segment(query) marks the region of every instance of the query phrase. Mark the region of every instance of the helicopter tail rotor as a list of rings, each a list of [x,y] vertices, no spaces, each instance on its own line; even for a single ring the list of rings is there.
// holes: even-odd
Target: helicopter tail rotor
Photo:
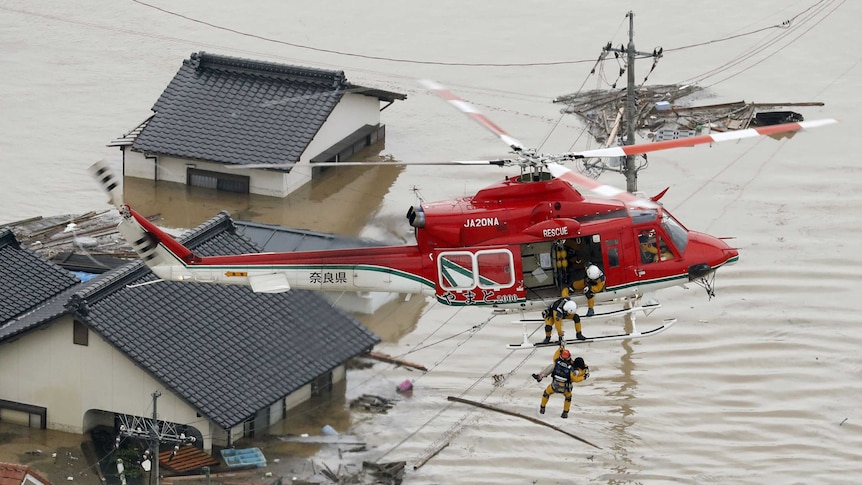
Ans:
[[[87,169],[93,177],[97,180],[109,197],[109,203],[121,211],[124,204],[122,190],[120,181],[114,173],[105,159],[97,161]]]

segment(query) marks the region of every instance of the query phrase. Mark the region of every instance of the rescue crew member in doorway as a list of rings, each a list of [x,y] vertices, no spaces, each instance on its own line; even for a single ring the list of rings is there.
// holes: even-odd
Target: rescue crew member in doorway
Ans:
[[[589,377],[589,368],[580,356],[572,360],[570,350],[561,347],[554,353],[554,362],[539,373],[531,375],[538,383],[547,375],[552,376],[552,380],[543,393],[539,412],[544,415],[550,395],[556,393],[562,393],[565,399],[563,411],[560,417],[567,418],[571,405],[573,383],[583,381]]]
[[[587,268],[583,291],[588,301],[588,308],[586,316],[590,317],[594,315],[595,294],[604,290],[605,286],[605,276],[599,267],[591,263]]]
[[[564,319],[573,319],[575,328],[577,339],[582,340],[586,339],[582,333],[580,317],[577,313],[577,306],[575,302],[565,298],[559,298],[551,304],[542,313],[545,323],[545,338],[543,343],[549,343],[551,338],[552,329],[555,328],[560,342],[562,343],[564,338],[564,332],[562,328],[562,323]]]

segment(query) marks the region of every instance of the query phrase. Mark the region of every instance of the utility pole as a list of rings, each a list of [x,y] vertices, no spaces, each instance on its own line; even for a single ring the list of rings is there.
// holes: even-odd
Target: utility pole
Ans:
[[[120,415],[121,424],[119,428],[119,433],[116,439],[115,447],[120,447],[121,437],[147,441],[148,448],[144,455],[144,460],[141,464],[145,471],[151,471],[150,485],[159,485],[159,452],[161,442],[174,444],[174,451],[171,458],[179,452],[180,445],[194,443],[197,439],[193,436],[188,436],[183,432],[178,432],[177,427],[174,423],[165,422],[163,428],[158,420],[157,399],[161,396],[161,392],[157,390],[152,393],[153,402],[152,407],[153,411],[151,420],[134,416]],[[152,467],[148,466],[152,459]]]
[[[152,393],[153,401],[153,414],[151,430],[150,447],[153,459],[153,472],[151,475],[151,485],[159,485],[159,459],[160,437],[157,408],[157,400],[161,395],[160,391],[157,390]]]
[[[634,63],[636,55],[655,56],[657,52],[640,52],[636,51],[633,39],[633,11],[628,11],[627,16],[629,19],[629,41],[626,48],[614,48],[609,45],[603,48],[604,53],[613,52],[626,55],[627,59],[627,84],[625,108],[626,137],[624,145],[630,145],[635,144],[635,136],[637,119],[637,104],[635,92],[635,80]],[[628,192],[633,193],[637,191],[637,169],[635,161],[636,156],[630,155],[626,157],[625,167],[625,171]]]

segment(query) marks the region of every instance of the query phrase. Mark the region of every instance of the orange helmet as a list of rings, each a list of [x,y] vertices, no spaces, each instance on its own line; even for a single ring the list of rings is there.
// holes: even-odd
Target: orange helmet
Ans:
[[[560,354],[560,357],[566,360],[568,360],[569,359],[571,355],[569,350],[567,349],[563,349]]]

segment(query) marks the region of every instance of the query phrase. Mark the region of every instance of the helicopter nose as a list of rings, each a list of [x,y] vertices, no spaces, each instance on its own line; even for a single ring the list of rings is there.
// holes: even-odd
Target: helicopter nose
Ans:
[[[702,233],[690,232],[690,240],[695,243],[692,249],[697,248],[690,256],[707,264],[712,268],[716,268],[720,266],[735,264],[739,258],[739,253],[737,249],[731,247],[722,239]],[[687,254],[687,260],[689,255]]]
[[[737,249],[728,247],[723,250],[726,262],[725,261],[724,265],[732,265],[738,262],[739,258],[739,253]]]

